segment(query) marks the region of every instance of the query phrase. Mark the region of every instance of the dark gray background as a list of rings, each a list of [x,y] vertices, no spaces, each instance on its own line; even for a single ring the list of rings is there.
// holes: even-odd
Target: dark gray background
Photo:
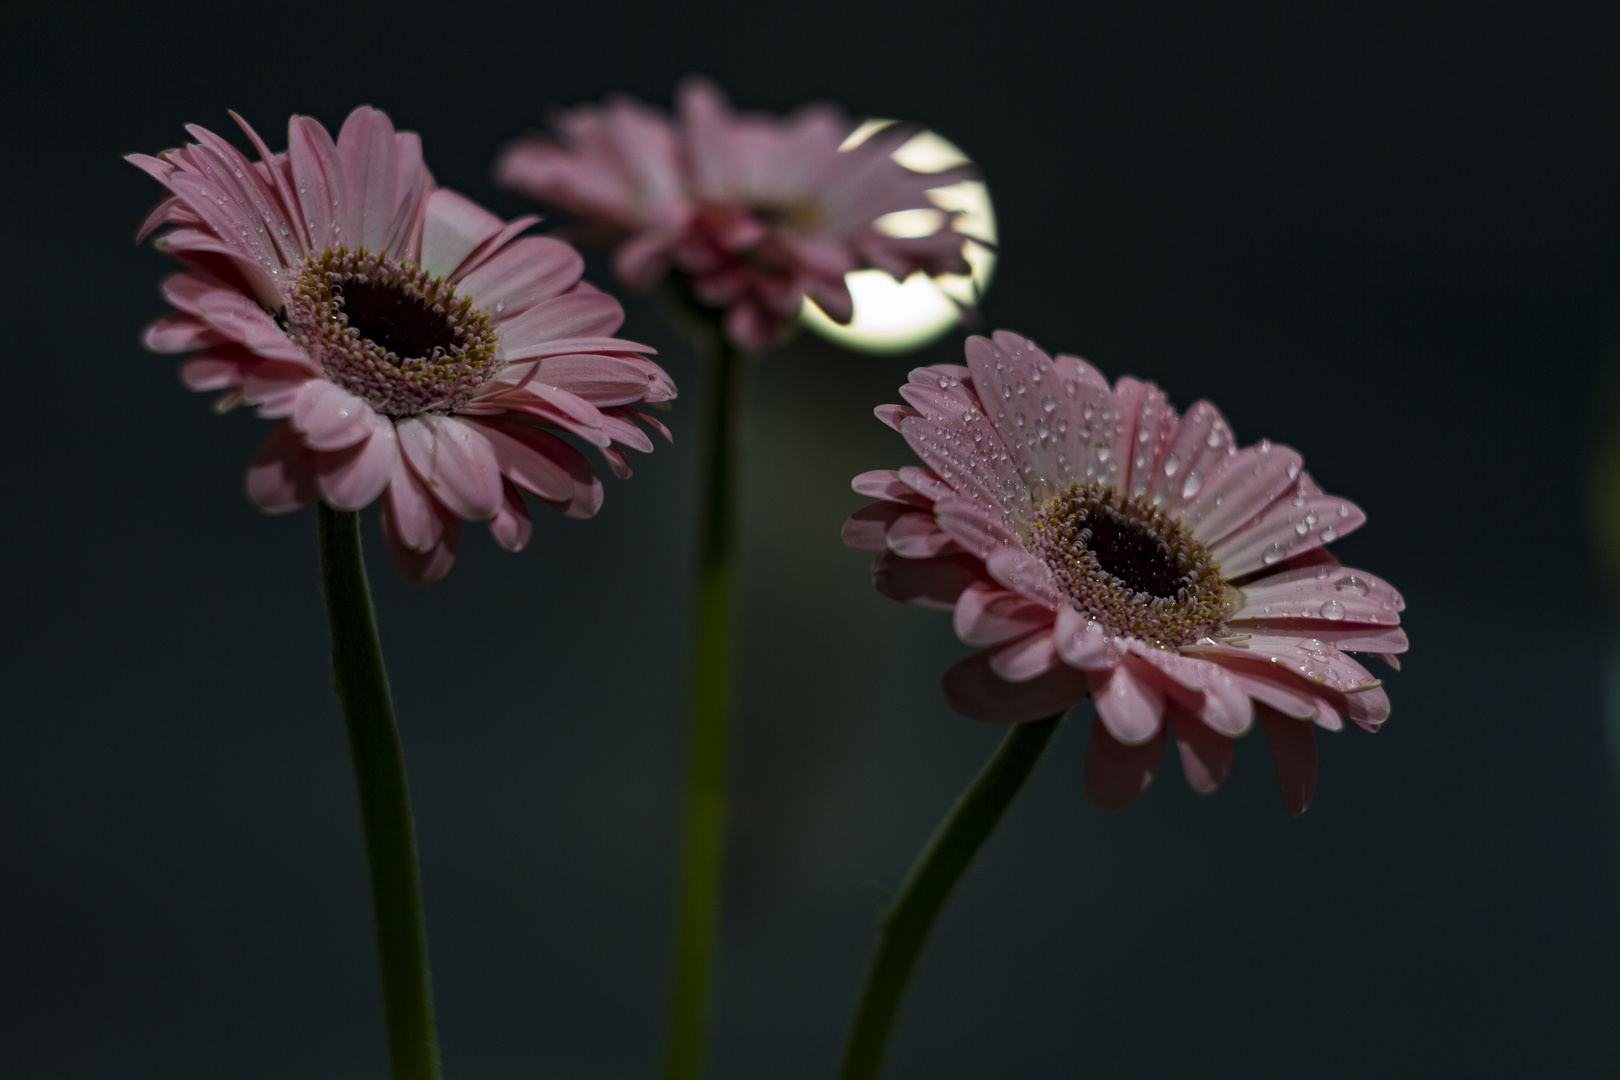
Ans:
[[[335,125],[364,101],[421,133],[436,177],[512,215],[522,208],[485,179],[493,148],[551,106],[625,89],[661,102],[684,72],[713,73],[741,104],[782,110],[813,97],[933,125],[982,162],[1000,212],[1005,253],[985,319],[1162,384],[1180,404],[1211,396],[1247,442],[1264,435],[1299,447],[1320,480],[1366,507],[1372,523],[1340,552],[1404,589],[1414,645],[1384,733],[1324,737],[1317,803],[1300,821],[1284,815],[1262,739],[1245,739],[1227,789],[1208,800],[1188,793],[1171,761],[1137,805],[1111,816],[1090,808],[1079,787],[1088,718],[1079,710],[947,912],[902,1018],[891,1076],[1574,1076],[1614,1070],[1620,987],[1616,805],[1598,704],[1608,614],[1590,583],[1581,502],[1594,376],[1615,277],[1617,11],[1611,4],[1524,4],[719,5],[33,5],[7,13],[0,62],[5,99],[4,226],[4,709],[0,737],[0,1069],[14,1077],[380,1078],[386,1074],[356,808],[325,653],[310,514],[263,519],[240,494],[243,466],[269,426],[244,414],[217,418],[136,342],[169,262],[130,240],[159,190],[118,155],[176,145],[188,120],[230,132],[226,108],[241,110],[279,148],[294,110]],[[447,582],[412,592],[377,559],[374,578],[416,798],[446,1066],[451,1077],[645,1077],[656,1071],[666,987],[698,452],[707,397],[700,367],[645,300],[630,300],[627,335],[654,343],[681,386],[674,447],[648,457],[587,524],[538,512],[531,550],[512,558],[475,530]],[[959,357],[956,335],[912,359],[861,359],[803,339],[765,359],[751,388],[741,702],[731,866],[717,1002],[716,1074],[728,1078],[828,1076],[881,899],[1000,734],[949,713],[936,681],[960,654],[945,618],[883,601],[838,536],[854,472],[908,462],[901,440],[869,418],[915,364]]]

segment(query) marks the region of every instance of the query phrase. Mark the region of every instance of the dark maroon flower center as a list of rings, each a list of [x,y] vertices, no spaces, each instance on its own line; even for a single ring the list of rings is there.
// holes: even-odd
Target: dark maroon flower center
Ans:
[[[1218,631],[1233,599],[1206,545],[1194,538],[1183,522],[1167,515],[1144,497],[1123,497],[1107,484],[1072,484],[1040,505],[1031,519],[1029,549],[1047,565],[1057,586],[1076,610],[1111,634],[1135,637],[1166,647],[1185,645]]]
[[[423,297],[409,294],[394,283],[351,280],[333,288],[334,298],[340,304],[349,325],[384,351],[401,358],[422,358],[447,354],[461,344],[462,336],[451,326],[442,309],[436,313]]]

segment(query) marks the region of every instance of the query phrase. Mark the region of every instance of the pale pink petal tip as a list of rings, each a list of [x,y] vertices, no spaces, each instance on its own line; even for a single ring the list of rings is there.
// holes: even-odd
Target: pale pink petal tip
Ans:
[[[148,327],[143,342],[155,352],[192,354],[180,364],[182,381],[191,389],[214,393],[221,413],[245,404],[278,423],[255,456],[246,476],[247,494],[266,513],[287,513],[320,499],[341,510],[357,510],[381,498],[389,549],[400,574],[418,585],[438,581],[453,565],[463,520],[486,521],[501,547],[520,551],[533,534],[526,494],[571,517],[590,517],[602,506],[602,483],[588,460],[551,431],[565,432],[595,446],[616,476],[631,475],[626,451],[651,452],[650,431],[669,440],[669,428],[635,406],[667,407],[677,388],[646,347],[614,336],[624,318],[618,302],[581,280],[582,257],[561,239],[522,235],[538,218],[504,221],[465,197],[437,187],[423,160],[420,137],[396,130],[385,113],[363,106],[349,113],[336,139],[316,120],[295,116],[288,123],[288,150],[274,153],[252,127],[232,113],[258,160],[203,127],[187,127],[194,142],[156,156],[129,154],[128,161],[164,186],[167,196],[141,225],[141,238],[163,228],[156,244],[187,267],[164,282],[163,295],[174,310]]]
[[[1391,713],[1387,688],[1352,654],[1367,653],[1397,668],[1409,644],[1400,623],[1405,599],[1384,579],[1337,562],[1326,546],[1366,522],[1358,506],[1323,489],[1304,469],[1299,452],[1267,441],[1241,447],[1218,409],[1201,401],[1181,416],[1160,387],[1128,377],[1112,382],[1079,357],[1049,353],[1020,335],[1000,331],[965,342],[966,364],[916,369],[900,392],[905,404],[879,407],[877,418],[901,434],[924,465],[862,472],[851,487],[874,501],[855,511],[843,526],[847,545],[876,553],[872,578],[880,593],[911,605],[951,612],[958,638],[983,650],[952,667],[944,678],[947,702],[960,713],[987,722],[1022,722],[1058,714],[1088,693],[1096,708],[1084,783],[1093,801],[1106,808],[1122,807],[1147,787],[1172,736],[1183,774],[1193,791],[1213,793],[1233,766],[1232,742],[1260,719],[1272,752],[1286,810],[1298,816],[1312,804],[1317,770],[1316,729],[1377,731]]]

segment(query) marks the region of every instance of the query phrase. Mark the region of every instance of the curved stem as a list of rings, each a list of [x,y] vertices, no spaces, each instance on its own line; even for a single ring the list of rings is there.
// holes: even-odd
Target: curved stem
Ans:
[[[1060,716],[1014,726],[932,835],[909,872],[896,899],[880,924],[880,941],[868,968],[839,1072],[840,1080],[874,1080],[879,1076],[890,1033],[912,971],[934,923],[954,887],[1030,775],[1061,720]]]
[[[723,863],[728,739],[732,704],[734,559],[734,416],[742,368],[739,355],[716,326],[713,373],[715,392],[703,511],[690,725],[682,879],[679,892],[674,987],[665,1075],[670,1080],[699,1080],[705,1067],[710,985],[718,926]]]
[[[418,862],[405,769],[362,555],[357,513],[333,510],[318,503],[320,561],[332,646],[335,688],[343,709],[353,760],[368,858],[382,993],[394,1080],[439,1080],[441,1074],[434,1020]]]

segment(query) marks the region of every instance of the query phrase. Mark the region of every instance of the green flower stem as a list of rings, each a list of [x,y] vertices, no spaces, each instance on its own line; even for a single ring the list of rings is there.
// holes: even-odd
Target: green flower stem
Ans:
[[[394,1080],[441,1080],[430,979],[417,852],[404,763],[396,727],[388,682],[362,556],[357,513],[332,510],[323,503],[318,505],[320,560],[332,645],[335,688],[343,709],[353,759],[369,865],[382,994]]]
[[[732,622],[735,585],[735,497],[734,426],[743,366],[738,352],[714,326],[714,401],[701,528],[696,637],[694,654],[682,879],[678,896],[674,985],[665,1076],[670,1080],[700,1080],[705,1067],[711,977],[718,931],[723,862],[728,746],[733,693],[734,632]]]
[[[879,944],[868,968],[839,1073],[840,1080],[877,1080],[891,1031],[912,970],[932,927],[955,886],[1030,775],[1061,720],[1061,715],[1013,726],[986,765],[952,807],[914,863],[900,889],[899,895],[881,922]]]

